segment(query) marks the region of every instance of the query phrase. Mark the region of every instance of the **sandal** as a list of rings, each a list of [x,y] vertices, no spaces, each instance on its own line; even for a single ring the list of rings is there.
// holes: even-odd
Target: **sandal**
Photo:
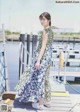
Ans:
[[[50,103],[52,102],[48,101],[44,101],[44,106],[48,107],[49,109],[51,107]]]
[[[44,110],[43,109],[44,106],[39,104],[40,103],[32,102],[32,107],[40,110]]]

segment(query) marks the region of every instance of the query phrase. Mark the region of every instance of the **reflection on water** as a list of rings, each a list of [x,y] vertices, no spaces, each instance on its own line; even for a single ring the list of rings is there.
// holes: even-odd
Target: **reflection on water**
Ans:
[[[18,73],[19,69],[19,42],[6,42],[6,52],[7,50],[6,54],[7,58],[8,70],[9,75],[10,89],[13,90],[14,90],[14,88],[18,80],[18,76],[19,72]],[[78,67],[70,67],[72,68],[68,67],[67,66],[67,71],[76,71],[74,72],[79,71],[80,71],[80,68]],[[75,49],[77,49],[77,50],[80,48],[80,44],[76,43],[75,45]],[[3,44],[1,43],[0,43],[0,50],[1,52],[3,48]],[[70,43],[70,46],[73,47],[73,45],[74,44]],[[53,43],[56,44],[58,43]],[[68,89],[68,86],[67,87]]]

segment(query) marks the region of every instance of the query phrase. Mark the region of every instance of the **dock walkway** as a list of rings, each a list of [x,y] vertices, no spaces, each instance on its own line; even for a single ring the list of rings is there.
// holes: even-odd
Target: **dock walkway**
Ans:
[[[68,94],[66,96],[65,94],[67,93],[63,93],[64,95],[59,95],[59,92],[58,95],[56,94],[55,93],[52,97],[51,104],[51,108],[44,107],[43,111],[41,112],[69,112],[72,107],[72,105],[70,97]],[[18,102],[18,98],[16,98],[14,102],[14,106],[11,112],[31,112],[29,111],[34,112],[39,112],[41,111],[33,108],[32,109],[31,102],[29,103],[20,103]],[[71,112],[72,112],[74,111],[70,111]]]
[[[44,107],[43,111],[42,109],[41,112],[69,112],[69,110],[72,108],[72,104],[69,92],[66,91],[64,85],[63,84],[59,84],[55,81],[53,81],[55,86],[57,87],[55,89],[53,85],[52,90],[55,90],[51,92],[51,97],[52,95],[51,100],[51,106],[52,107],[48,108],[44,106]],[[41,110],[35,109],[33,108],[31,104],[31,102],[27,103],[20,103],[18,99],[19,98],[16,94],[16,96],[13,107],[11,112],[31,112],[29,111],[34,112],[40,112],[40,111]],[[72,111],[70,111],[70,112],[74,112]]]

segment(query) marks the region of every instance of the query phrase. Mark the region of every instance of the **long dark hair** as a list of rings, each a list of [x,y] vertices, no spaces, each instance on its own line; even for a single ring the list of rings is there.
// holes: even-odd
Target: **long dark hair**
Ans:
[[[44,13],[40,14],[39,19],[43,19],[44,16],[48,21],[49,19],[49,26],[51,26],[51,15],[47,12],[42,12]]]

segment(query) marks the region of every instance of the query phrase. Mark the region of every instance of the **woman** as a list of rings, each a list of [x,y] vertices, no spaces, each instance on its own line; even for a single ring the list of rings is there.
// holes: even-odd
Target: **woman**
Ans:
[[[44,28],[39,39],[39,43],[35,50],[33,54],[34,54],[33,57],[32,62],[30,66],[30,69],[26,69],[26,73],[25,71],[24,73],[16,87],[16,89],[18,92],[18,94],[20,97],[19,101],[24,102],[32,101],[33,102],[32,105],[34,108],[43,109],[43,105],[48,106],[46,107],[50,107],[49,102],[51,99],[51,92],[49,80],[49,74],[51,63],[51,58],[53,38],[53,33],[51,25],[51,17],[49,13],[47,12],[43,12],[45,13],[42,13],[39,17],[41,24]]]

